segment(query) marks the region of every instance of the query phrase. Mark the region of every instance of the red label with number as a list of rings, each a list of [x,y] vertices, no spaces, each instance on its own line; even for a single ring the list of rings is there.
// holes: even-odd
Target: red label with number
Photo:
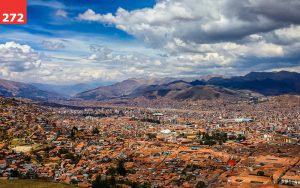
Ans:
[[[0,24],[26,24],[27,22],[27,4],[26,0],[0,0]]]

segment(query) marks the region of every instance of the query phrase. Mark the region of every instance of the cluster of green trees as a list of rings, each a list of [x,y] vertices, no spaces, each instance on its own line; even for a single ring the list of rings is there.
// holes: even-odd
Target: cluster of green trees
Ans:
[[[143,117],[140,121],[144,122],[148,122],[158,124],[162,123],[159,121],[161,120],[156,119],[144,118]]]
[[[107,176],[102,176],[98,175],[95,180],[92,184],[92,188],[119,188],[121,184],[130,186],[133,188],[142,188],[151,187],[148,185],[141,185],[135,182],[132,182],[128,180],[123,179],[117,181],[115,177],[118,175],[125,177],[128,172],[127,171],[124,166],[125,161],[123,160],[119,160],[118,163],[117,167],[111,167],[107,170],[106,175]]]
[[[199,132],[198,136],[200,140],[200,144],[205,145],[209,145],[211,146],[217,144],[222,144],[228,141],[229,140],[243,141],[246,140],[245,136],[240,135],[236,136],[234,135],[228,136],[227,133],[225,133],[215,132],[210,135],[208,133],[200,132]]]
[[[71,135],[70,135],[72,140],[74,140],[77,132],[78,131],[77,127],[74,126],[71,131]]]
[[[201,140],[200,139],[200,144],[205,145],[210,145],[210,146],[214,145],[218,143],[218,144],[222,144],[226,142],[228,140],[227,135],[226,133],[222,133],[216,132],[211,135],[207,134],[209,133],[200,132],[198,135],[198,136]]]
[[[110,178],[106,177],[101,177],[101,175],[98,175],[95,180],[92,184],[92,188],[116,188],[120,186],[117,186],[117,183],[115,179],[115,176],[111,176]]]
[[[92,134],[99,134],[101,132],[98,130],[99,129],[95,127],[92,132]]]
[[[242,141],[246,140],[245,136],[239,135],[238,136],[232,135],[231,137],[230,135],[228,139],[231,140]]]
[[[205,182],[201,181],[199,181],[196,186],[196,188],[206,188],[208,186],[206,186]]]
[[[0,126],[0,141],[8,141],[8,143],[11,139],[8,134],[7,130],[3,129],[2,127],[2,130]]]
[[[139,119],[135,117],[134,117],[129,120],[134,121],[148,122],[152,123],[161,124],[160,120],[156,119],[146,118],[147,117],[140,119]]]
[[[75,155],[69,152],[66,154],[65,153],[65,158],[68,159],[72,160],[71,161],[70,163],[72,164],[76,164],[80,161],[81,157],[80,155]]]
[[[107,175],[114,176],[116,175],[114,174],[120,174],[118,175],[125,176],[127,173],[127,171],[124,166],[125,161],[124,160],[120,160],[119,159],[118,164],[116,168],[114,167],[110,167],[107,171]]]
[[[31,156],[29,155],[25,155],[24,160],[26,162],[30,162],[31,160]]]
[[[157,136],[157,134],[153,133],[147,133],[147,135],[149,138],[150,139],[155,139]]]
[[[108,177],[108,176],[103,177],[99,175],[95,178],[97,179],[92,183],[92,188],[119,188],[123,187],[120,185],[127,185],[133,188],[147,188],[151,186],[149,185],[142,185],[138,183],[129,181],[130,180],[121,180],[117,181],[115,177],[116,176],[112,176]]]

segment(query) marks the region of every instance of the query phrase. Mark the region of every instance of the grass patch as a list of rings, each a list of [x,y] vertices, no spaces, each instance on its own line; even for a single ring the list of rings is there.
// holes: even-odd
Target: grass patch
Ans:
[[[74,186],[68,185],[57,183],[44,181],[36,180],[0,180],[0,188],[71,188]]]

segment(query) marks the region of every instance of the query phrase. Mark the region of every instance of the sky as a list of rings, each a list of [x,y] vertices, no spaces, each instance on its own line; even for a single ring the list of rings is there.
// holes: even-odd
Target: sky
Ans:
[[[192,77],[204,75],[242,75],[252,71],[277,71],[284,70],[300,72],[300,0],[168,0],[28,0],[28,10],[27,25],[0,25],[0,78],[30,83],[65,84],[100,82],[115,82],[130,78],[173,77]]]

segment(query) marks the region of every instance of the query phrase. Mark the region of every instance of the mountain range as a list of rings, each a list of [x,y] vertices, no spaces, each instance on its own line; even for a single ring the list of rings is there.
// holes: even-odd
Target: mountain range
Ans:
[[[0,96],[28,98],[35,100],[93,100],[102,101],[116,99],[132,99],[142,97],[152,100],[156,99],[189,100],[208,100],[222,98],[226,99],[233,98],[248,98],[254,96],[273,96],[285,94],[300,95],[300,74],[295,72],[280,71],[282,72],[252,72],[244,76],[238,76],[227,78],[219,76],[209,76],[193,78],[167,78],[145,79],[129,79],[107,86],[102,86],[92,89],[93,85],[81,84],[69,86],[57,86],[42,84],[28,84],[0,79]],[[77,91],[81,92],[71,97],[66,95],[72,95]]]
[[[249,91],[256,95],[259,94],[266,96],[272,96],[286,94],[291,94],[300,95],[300,74],[295,72],[280,71],[282,72],[252,72],[244,76],[239,76],[228,78],[217,76],[218,77],[193,78],[195,79],[187,78],[178,80],[169,78],[169,79],[154,80],[134,79],[129,79],[111,86],[101,87],[75,95],[75,98],[86,100],[101,100],[137,98],[142,96],[151,99],[163,98],[164,97],[177,100],[187,100],[212,99],[222,97],[228,98],[229,97],[245,97],[250,95]]]
[[[47,100],[65,100],[66,98],[65,96],[52,92],[48,92],[40,89],[37,87],[30,84],[26,84],[26,83],[12,81],[1,79],[0,80],[0,96],[9,97],[26,98],[34,100],[46,101]]]
[[[217,85],[233,89],[245,89],[260,93],[261,94],[267,96],[273,96],[285,94],[289,94],[300,95],[300,74],[295,72],[280,71],[282,72],[252,72],[244,76],[234,77],[226,79],[217,77],[211,79],[207,81],[207,84]]]

